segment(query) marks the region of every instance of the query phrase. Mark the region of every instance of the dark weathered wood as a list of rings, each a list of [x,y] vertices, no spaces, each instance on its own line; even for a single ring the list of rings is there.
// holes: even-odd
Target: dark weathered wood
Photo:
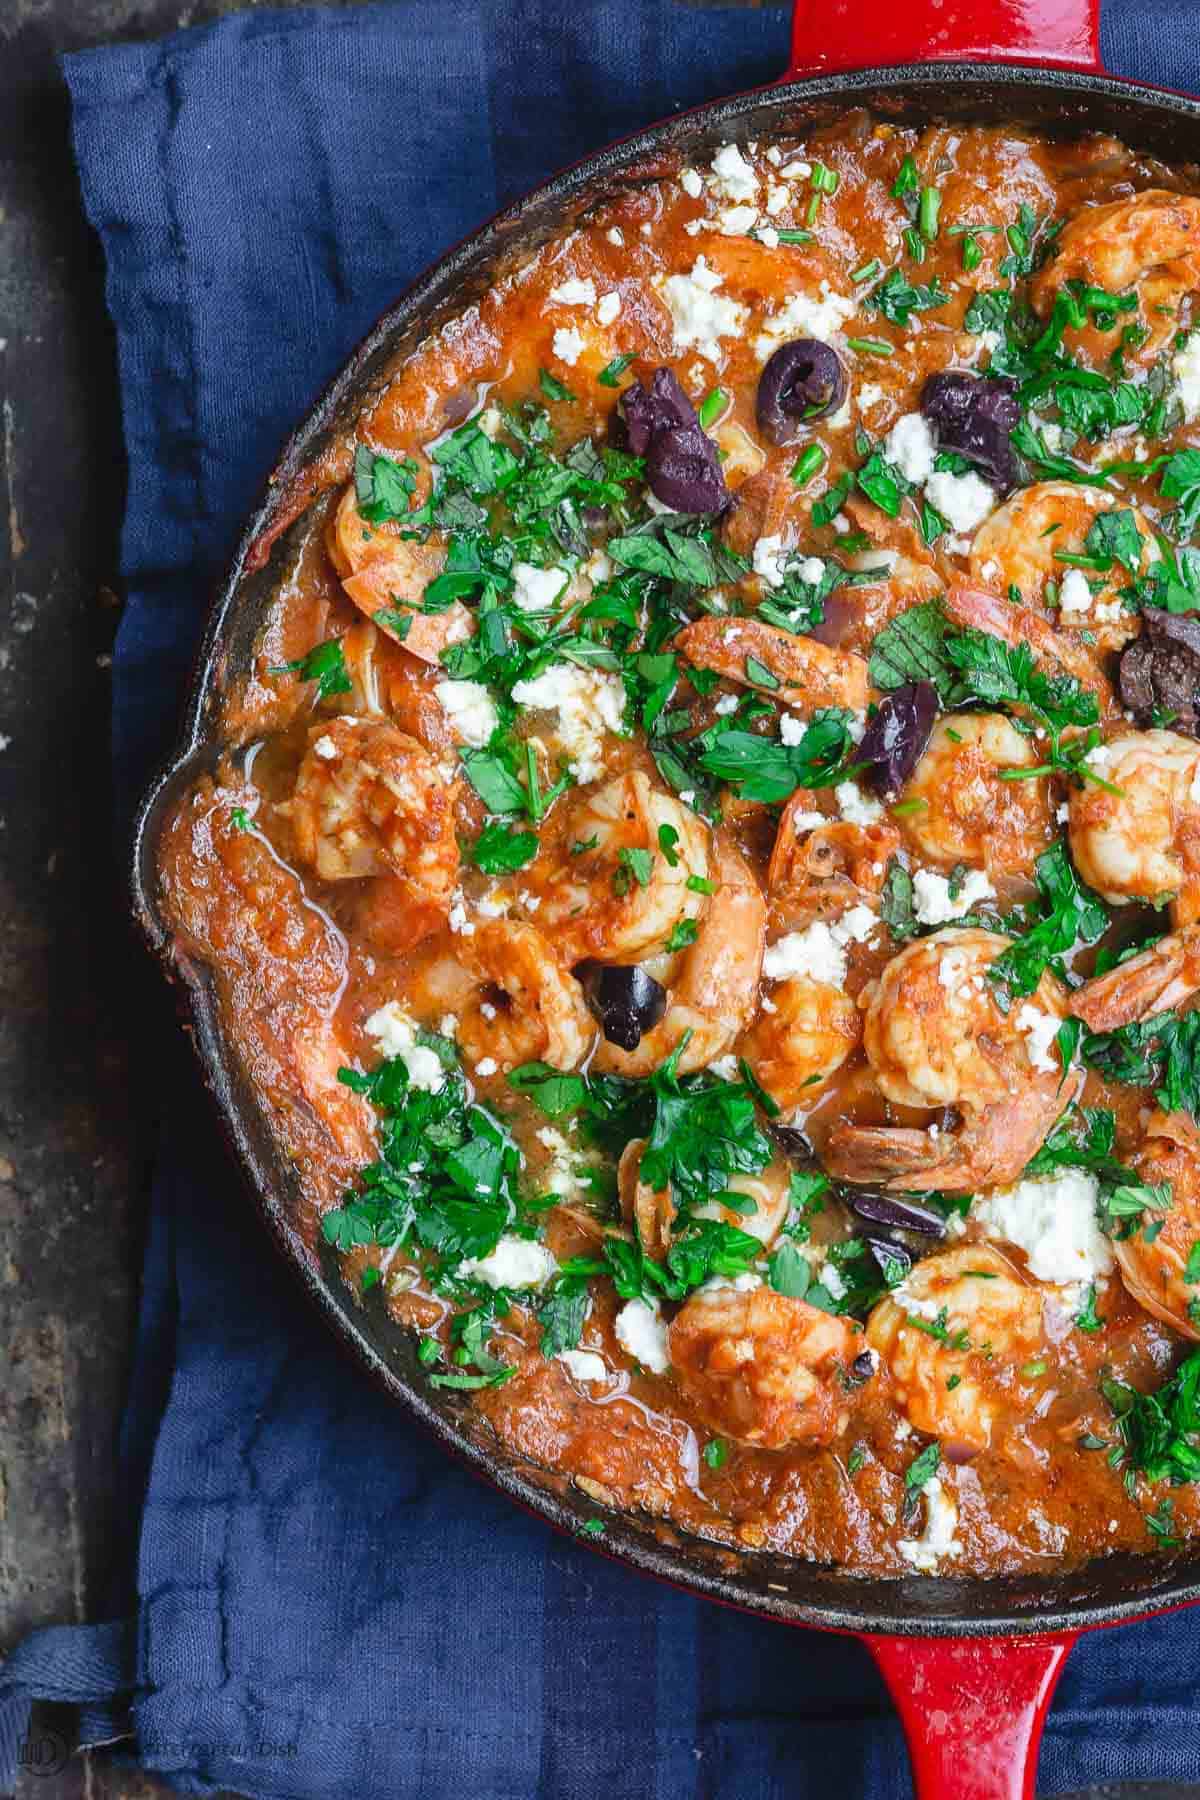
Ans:
[[[118,39],[151,36],[221,16],[248,0],[4,0],[0,10],[0,596],[0,1382],[0,1653],[36,1624],[101,1617],[107,1607],[115,1534],[114,1453],[136,1298],[145,1163],[154,1128],[144,1074],[129,1036],[130,990],[145,993],[149,974],[126,926],[122,873],[112,854],[105,759],[109,698],[106,659],[118,616],[117,540],[124,485],[112,336],[103,308],[101,259],[80,214],[67,134],[67,100],[54,63],[55,52]],[[53,1732],[64,1740],[72,1722],[46,1708],[36,1726],[47,1762],[21,1776],[22,1800],[154,1800],[168,1791],[161,1784],[96,1761],[70,1760],[55,1772]],[[1185,1789],[1144,1788],[1141,1800],[1182,1800]]]

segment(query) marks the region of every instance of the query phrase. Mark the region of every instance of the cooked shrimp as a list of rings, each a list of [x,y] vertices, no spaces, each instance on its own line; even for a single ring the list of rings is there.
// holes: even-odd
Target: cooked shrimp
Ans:
[[[786,803],[779,821],[767,875],[768,892],[775,920],[781,929],[790,929],[804,918],[839,917],[852,906],[879,893],[885,880],[888,861],[900,847],[900,831],[884,821],[862,826],[845,820],[822,819],[814,810],[814,795],[806,790],[798,790]]]
[[[745,1197],[746,1208],[722,1205],[715,1200],[693,1207],[691,1217],[724,1222],[757,1239],[765,1248],[773,1243],[787,1217],[790,1205],[790,1168],[782,1158],[776,1157],[759,1174],[735,1173],[728,1178],[727,1190]],[[664,1257],[671,1244],[676,1210],[669,1190],[654,1190],[640,1179],[640,1167],[647,1140],[635,1139],[624,1149],[618,1167],[618,1188],[624,1219],[637,1227],[639,1239],[646,1253],[657,1260]]]
[[[1022,1390],[1020,1369],[1044,1346],[1041,1295],[998,1250],[984,1244],[965,1244],[922,1258],[894,1293],[878,1303],[867,1322],[866,1337],[890,1370],[896,1401],[913,1427],[948,1444],[975,1452],[987,1449],[1004,1411],[1024,1411],[1030,1389]]]
[[[735,1440],[775,1449],[801,1442],[828,1445],[846,1428],[851,1410],[844,1378],[865,1344],[855,1324],[765,1287],[740,1292],[729,1284],[696,1291],[686,1302],[670,1326],[670,1358],[679,1384],[709,1428]]]
[[[1086,536],[1099,516],[1124,504],[1116,496],[1067,482],[1047,480],[1021,490],[983,521],[974,539],[969,560],[973,578],[1006,594],[1015,585],[1026,602],[1043,603],[1047,582],[1059,583],[1059,627],[1089,629],[1102,650],[1116,649],[1138,634],[1138,616],[1124,608],[1119,593],[1133,577],[1118,563],[1092,593],[1090,581],[1083,584],[1085,607],[1064,604],[1075,599],[1081,582],[1069,580],[1071,566],[1060,560],[1057,552],[1084,554]],[[1154,542],[1150,526],[1136,509],[1128,508],[1143,544],[1139,570],[1144,569],[1154,552]]]
[[[322,880],[337,881],[391,873],[405,883],[413,899],[447,909],[460,864],[455,828],[453,779],[447,780],[435,756],[416,740],[389,724],[344,717],[311,727],[291,800],[276,809],[290,819],[298,858],[316,869]]]
[[[710,872],[717,885],[694,943],[657,977],[669,988],[664,1016],[631,1053],[603,1040],[593,1062],[597,1071],[644,1079],[674,1050],[685,1033],[691,1033],[677,1065],[681,1074],[701,1069],[729,1051],[752,1017],[755,1009],[765,942],[766,906],[751,869],[725,833],[716,834]]]
[[[1109,786],[1091,782],[1069,792],[1069,839],[1072,856],[1083,880],[1114,905],[1133,900],[1161,904],[1170,899],[1173,923],[1180,926],[1200,917],[1200,743],[1168,730],[1125,731],[1089,754],[1088,762]]]
[[[500,919],[481,923],[466,944],[466,957],[481,983],[460,1017],[457,1039],[468,1060],[476,1066],[487,1061],[508,1070],[527,1061],[541,1060],[560,1071],[578,1068],[596,1041],[597,1029],[578,982],[560,962],[549,942],[531,925]]]
[[[841,990],[806,976],[794,976],[775,986],[740,1048],[760,1084],[782,1109],[791,1109],[816,1098],[829,1079],[857,1048],[862,1032],[861,1016],[855,1002]]]
[[[1119,295],[1136,286],[1140,303],[1137,317],[1151,334],[1135,356],[1148,363],[1178,327],[1179,302],[1200,284],[1200,198],[1165,190],[1148,188],[1134,197],[1080,210],[1062,229],[1052,261],[1032,279],[1030,296],[1037,312],[1048,314],[1060,289],[1070,280],[1079,280]]]
[[[1107,1032],[1182,1006],[1200,990],[1200,924],[1192,924],[1163,938],[1144,951],[1091,980],[1071,994],[1070,1011],[1084,1021],[1092,1031]]]
[[[440,571],[445,560],[444,549],[401,536],[402,521],[368,524],[358,509],[354,482],[350,483],[326,531],[326,547],[347,597],[383,631],[421,661],[437,664],[443,649],[474,634],[474,616],[457,600],[444,612],[425,614],[418,609],[426,586]],[[378,617],[381,611],[405,618],[407,625]]]
[[[1130,1161],[1142,1181],[1151,1186],[1168,1185],[1171,1207],[1149,1213],[1129,1236],[1114,1238],[1112,1246],[1126,1290],[1141,1307],[1185,1337],[1200,1342],[1200,1284],[1184,1280],[1185,1271],[1200,1234],[1200,1132],[1187,1114],[1154,1111],[1146,1127],[1143,1142]],[[1152,1218],[1155,1230],[1148,1234],[1142,1227]]]
[[[570,964],[586,958],[626,962],[663,950],[676,925],[700,917],[706,896],[688,886],[690,878],[708,879],[710,830],[702,819],[642,772],[632,772],[578,793],[565,811],[555,841],[528,872],[525,888],[537,898],[539,924],[552,930],[557,949]]]
[[[1027,874],[1038,856],[1055,837],[1051,784],[1046,776],[1005,780],[1005,770],[1035,768],[1041,760],[1035,742],[1020,732],[1008,717],[993,713],[947,714],[937,721],[926,748],[903,791],[902,829],[923,856],[943,869],[965,864],[994,873]]]
[[[1065,1016],[1067,995],[1055,978],[1046,972],[1029,1000],[1013,1003],[1007,1015],[998,1006],[987,971],[1010,939],[978,928],[950,928],[907,946],[859,996],[865,1009],[864,1046],[875,1085],[887,1100],[906,1107],[956,1109],[958,1126],[919,1129],[841,1123],[833,1130],[826,1149],[826,1162],[833,1174],[855,1182],[885,1181],[892,1188],[964,1190],[1015,1182],[1072,1096],[1053,1046],[1052,1022]]]
[[[1115,703],[1111,685],[1097,665],[1094,657],[1086,646],[1060,632],[1040,613],[1029,607],[1015,606],[990,589],[962,584],[949,589],[945,601],[946,612],[956,624],[997,637],[1010,646],[1027,645],[1038,663],[1050,674],[1068,673],[1096,697],[1102,714],[1114,710]]]
[[[753,618],[733,618],[708,615],[683,628],[673,641],[674,648],[696,667],[710,669],[735,682],[762,692],[805,715],[835,705],[861,714],[867,707],[869,688],[866,660],[853,652],[833,649],[809,637],[798,637],[788,631]],[[761,664],[767,675],[759,680],[748,668],[749,661]]]

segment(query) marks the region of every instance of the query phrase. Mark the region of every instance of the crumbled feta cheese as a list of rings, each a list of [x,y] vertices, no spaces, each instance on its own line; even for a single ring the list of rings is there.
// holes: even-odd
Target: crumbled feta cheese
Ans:
[[[619,676],[562,662],[553,664],[536,677],[514,684],[511,697],[518,705],[557,713],[559,738],[572,763],[577,780],[583,784],[595,780],[603,773],[603,740],[606,732],[622,733],[626,698],[624,686]]]
[[[921,485],[928,481],[933,472],[936,447],[931,427],[920,412],[904,414],[892,427],[885,440],[884,455],[910,483]]]
[[[432,1092],[441,1088],[445,1079],[445,1072],[435,1051],[416,1042],[418,1027],[397,1002],[389,1001],[370,1015],[364,1022],[364,1029],[385,1058],[400,1057],[404,1062],[412,1087]]]
[[[560,1351],[555,1359],[564,1364],[572,1377],[579,1382],[607,1382],[609,1378],[609,1371],[602,1357],[594,1352],[575,1349]]]
[[[1061,1065],[1050,1052],[1063,1021],[1027,1002],[1021,1006],[1014,1018],[1015,1026],[1026,1038],[1029,1057],[1033,1068],[1038,1072],[1057,1073]]]
[[[479,416],[477,422],[480,430],[490,439],[495,440],[498,436],[503,426],[503,416],[497,406],[492,405],[487,407]]]
[[[486,745],[498,725],[498,713],[486,687],[478,682],[467,680],[443,679],[435,685],[434,691],[458,736],[470,746],[479,747]]]
[[[965,977],[965,972],[969,964],[969,954],[964,946],[951,946],[943,951],[939,960],[939,984],[953,995],[957,995]]]
[[[875,823],[882,817],[883,807],[879,802],[864,793],[856,781],[849,780],[835,786],[835,798],[843,818],[850,823],[864,826]]]
[[[762,334],[755,340],[755,352],[760,360],[765,360],[778,348],[780,340],[801,337],[827,339],[857,312],[857,302],[833,291],[827,281],[821,281],[818,296],[799,294],[792,296],[778,313],[764,320]]]
[[[606,326],[614,322],[621,310],[621,297],[619,291],[613,290],[601,296],[596,307],[596,319],[602,326]]]
[[[797,745],[801,742],[807,728],[806,723],[795,715],[785,711],[780,715],[780,737],[783,744],[790,747]]]
[[[818,1277],[821,1284],[834,1301],[842,1299],[848,1291],[846,1284],[840,1272],[832,1262],[826,1261],[821,1266]]]
[[[590,278],[584,279],[572,277],[550,290],[549,298],[551,302],[566,305],[594,305],[597,298],[595,284]]]
[[[783,563],[787,553],[783,546],[782,535],[778,533],[759,537],[754,544],[752,568],[772,588],[782,585],[784,578]]]
[[[468,1259],[459,1264],[456,1273],[459,1277],[478,1279],[493,1288],[524,1289],[542,1287],[558,1270],[557,1260],[547,1247],[533,1240],[504,1235],[487,1258]]]
[[[1200,332],[1191,332],[1172,360],[1172,369],[1177,385],[1179,397],[1187,420],[1191,421],[1200,416]]]
[[[852,942],[865,942],[879,926],[878,916],[865,904],[857,904],[831,924],[819,919],[803,930],[789,933],[767,947],[762,965],[765,979],[779,981],[794,976],[805,976],[838,989],[844,989],[847,972],[846,947]]]
[[[661,290],[672,315],[675,336],[674,351],[676,356],[691,345],[710,362],[717,362],[721,357],[719,338],[737,333],[745,320],[746,307],[717,293],[723,279],[719,272],[709,268],[703,256],[698,256],[690,274],[673,274],[661,282]]]
[[[668,1337],[667,1324],[661,1319],[658,1302],[648,1303],[641,1299],[631,1299],[617,1313],[614,1323],[615,1335],[622,1348],[644,1367],[654,1373],[665,1373],[669,1366]]]
[[[720,1276],[710,1277],[700,1285],[698,1292],[706,1294],[725,1291],[742,1292],[756,1291],[764,1285],[762,1276],[752,1271],[744,1271],[733,1278]],[[704,1216],[720,1216],[716,1212],[706,1215],[703,1208],[697,1208],[697,1213]]]
[[[338,753],[334,741],[327,735],[323,735],[314,742],[313,748],[314,754],[323,760],[335,760]]]
[[[452,898],[447,921],[452,932],[464,936],[474,935],[476,925],[468,919],[463,895],[456,891]]]
[[[585,347],[585,340],[577,328],[557,328],[553,334],[552,347],[554,356],[568,366],[574,366]]]
[[[734,237],[747,235],[754,227],[758,216],[756,207],[750,205],[736,205],[721,209],[717,216],[718,227],[722,235]]]
[[[797,573],[803,582],[814,585],[818,584],[823,578],[825,570],[825,563],[823,559],[816,556],[810,556],[803,559],[798,566]]]
[[[765,212],[772,217],[777,217],[790,205],[791,196],[786,186],[781,183],[771,182],[768,187],[765,203]]]
[[[563,596],[568,583],[568,575],[562,568],[554,567],[543,569],[526,562],[519,562],[513,566],[514,585],[512,597],[513,603],[523,611],[547,611]]]
[[[925,491],[929,501],[946,520],[954,532],[965,533],[974,530],[995,507],[997,498],[993,489],[974,471],[958,474],[935,470],[928,478]]]
[[[856,392],[856,398],[860,410],[865,411],[880,403],[885,397],[883,388],[878,384],[871,382],[862,382]]]
[[[714,186],[729,199],[737,201],[748,201],[756,198],[758,186],[758,179],[752,166],[745,160],[739,147],[735,144],[729,143],[721,147],[714,157],[711,166]]]
[[[603,550],[594,550],[582,566],[581,572],[594,586],[612,579],[614,566],[610,557]]]
[[[949,878],[930,870],[920,870],[913,876],[913,895],[916,917],[921,924],[940,925],[962,917],[981,901],[995,896],[995,890],[985,872],[976,870],[969,871],[962,879],[957,896],[951,899]]]
[[[807,180],[812,176],[812,166],[808,161],[801,159],[795,159],[783,166],[781,173],[785,179],[798,179]]]
[[[499,1066],[496,1060],[491,1057],[483,1057],[475,1066],[475,1073],[481,1078],[485,1079],[494,1075],[497,1071]]]
[[[1061,580],[1059,588],[1059,608],[1064,615],[1091,612],[1093,596],[1087,580],[1080,569],[1072,567],[1067,570]]]
[[[702,177],[696,169],[688,167],[681,172],[680,183],[685,193],[692,198],[700,198],[704,191],[704,185]]]
[[[705,228],[706,221],[700,217],[684,222],[683,229],[687,235],[694,236],[699,235]]]
[[[725,1081],[738,1081],[740,1073],[738,1059],[730,1053],[713,1059],[708,1066],[710,1072],[715,1074]]]
[[[714,711],[717,716],[727,716],[736,711],[740,701],[736,694],[726,694],[719,697],[714,706]]]
[[[623,247],[625,241],[624,236],[619,227],[613,226],[608,229],[606,236],[609,243],[616,247]]]
[[[765,247],[772,249],[777,248],[779,243],[779,233],[775,228],[768,226],[760,226],[757,233],[758,240]]]
[[[922,1487],[926,1510],[925,1523],[921,1536],[916,1539],[900,1539],[898,1545],[901,1555],[921,1573],[935,1574],[942,1559],[961,1555],[961,1546],[955,1537],[958,1520],[958,1508],[955,1500],[938,1476],[934,1474]]]
[[[1010,1188],[997,1190],[975,1203],[974,1216],[984,1225],[989,1236],[1009,1242],[1024,1252],[1033,1277],[1050,1283],[1091,1282],[1109,1274],[1113,1265],[1113,1251],[1097,1220],[1098,1180],[1092,1173],[1070,1167],[1048,1177],[1023,1179]]]

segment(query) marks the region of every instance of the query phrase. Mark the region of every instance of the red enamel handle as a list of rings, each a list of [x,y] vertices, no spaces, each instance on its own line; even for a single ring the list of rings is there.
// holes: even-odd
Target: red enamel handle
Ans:
[[[788,81],[815,74],[853,71],[866,65],[885,66],[936,61],[985,59],[1011,63],[1053,64],[1099,72],[1099,0],[907,0],[793,0],[793,36]]]
[[[1076,1636],[948,1640],[866,1636],[865,1642],[875,1658],[901,1717],[911,1754],[916,1800],[1034,1800],[1039,1743],[1057,1680]]]

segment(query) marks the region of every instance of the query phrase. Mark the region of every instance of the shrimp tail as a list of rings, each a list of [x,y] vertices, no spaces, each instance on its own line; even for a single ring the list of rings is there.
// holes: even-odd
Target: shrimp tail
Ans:
[[[910,1128],[866,1126],[843,1123],[834,1130],[826,1144],[825,1165],[835,1178],[858,1184],[878,1183],[920,1189],[944,1186],[940,1176],[933,1180],[931,1172],[942,1160],[939,1144],[927,1131]]]
[[[1193,998],[1200,989],[1200,924],[1194,924],[1166,937],[1138,955],[1086,983],[1071,998],[1070,1011],[1093,1031],[1106,1032],[1175,1008]]]

